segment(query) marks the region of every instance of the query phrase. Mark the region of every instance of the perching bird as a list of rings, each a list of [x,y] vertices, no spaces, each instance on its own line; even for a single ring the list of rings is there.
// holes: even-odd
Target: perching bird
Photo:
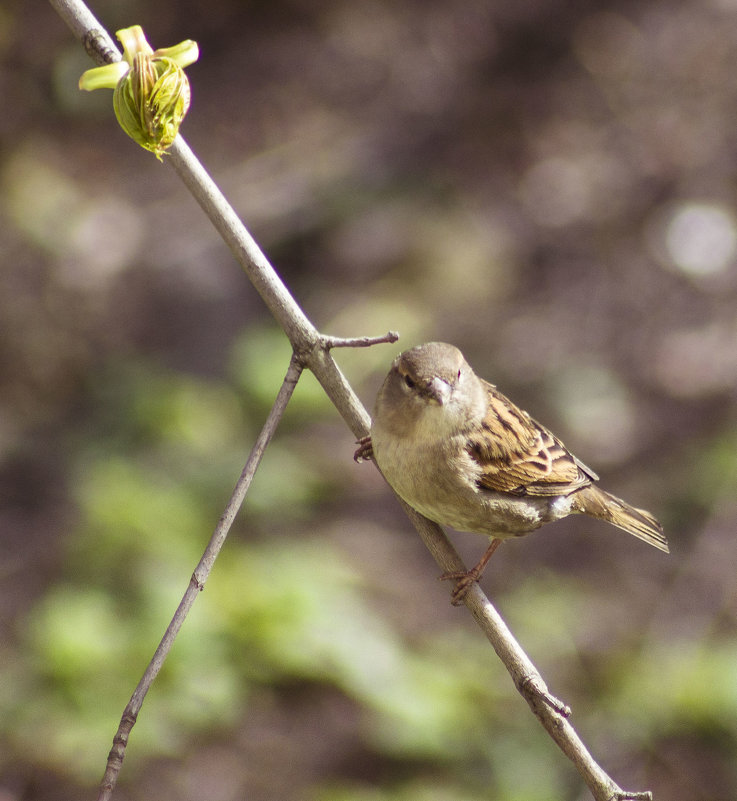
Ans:
[[[377,396],[370,437],[362,440],[355,458],[373,456],[387,481],[402,499],[431,520],[461,530],[487,535],[492,541],[479,563],[469,572],[442,576],[458,580],[451,600],[459,604],[473,582],[479,579],[492,553],[503,539],[527,534],[546,523],[578,513],[605,520],[667,553],[669,548],[660,523],[649,512],[635,508],[596,486],[597,475],[567,450],[562,441],[520,409],[491,384],[477,377],[459,350],[450,344],[431,342],[403,352],[395,360]]]

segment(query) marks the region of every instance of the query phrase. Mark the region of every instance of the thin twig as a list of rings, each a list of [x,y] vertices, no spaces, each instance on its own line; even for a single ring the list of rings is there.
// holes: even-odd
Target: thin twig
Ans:
[[[106,29],[100,24],[86,5],[78,0],[49,0],[52,6],[84,46],[88,54],[98,65],[121,60],[122,56]]]
[[[123,760],[130,732],[134,725],[146,695],[162,666],[187,615],[205,584],[214,563],[226,539],[235,517],[243,502],[257,468],[293,393],[302,370],[299,360],[293,356],[274,404],[254,445],[229,501],[192,576],[188,587],[160,643],[124,711],[109,755],[97,801],[107,801],[112,795]]]
[[[313,373],[333,403],[355,435],[360,438],[368,433],[370,418],[350,385],[329,352],[334,338],[323,337],[304,314],[218,187],[182,138],[178,136],[169,152],[169,161],[230,248],[239,263],[290,341],[294,350]]]
[[[258,246],[223,195],[181,137],[176,138],[168,159],[229,246],[263,300],[285,332],[300,363],[312,371],[357,439],[368,435],[370,418],[329,352],[330,348],[340,346],[335,338],[321,336],[292,297]],[[535,714],[553,739],[574,764],[597,801],[620,801],[652,798],[650,793],[628,793],[619,788],[595,761],[563,714],[568,709],[549,694],[540,674],[516,641],[493,606],[478,586],[474,585],[464,601]],[[443,572],[459,571],[466,568],[441,528],[401,503]],[[80,0],[50,0],[52,5],[80,39],[88,42],[93,31],[103,29]],[[351,346],[362,345],[361,339]],[[121,727],[127,723],[125,714]]]
[[[339,348],[350,348],[369,347],[377,344],[392,343],[396,342],[399,338],[399,333],[390,330],[385,336],[375,337],[344,338],[325,336],[321,338],[322,344],[326,349]]]

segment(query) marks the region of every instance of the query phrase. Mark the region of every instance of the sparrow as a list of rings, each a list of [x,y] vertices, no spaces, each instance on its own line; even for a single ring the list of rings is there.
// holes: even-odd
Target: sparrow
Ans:
[[[370,436],[360,440],[354,459],[373,458],[390,485],[405,502],[431,520],[451,528],[485,535],[492,540],[478,564],[469,571],[444,574],[439,578],[457,580],[451,599],[454,605],[460,604],[474,581],[478,581],[492,554],[504,539],[526,535],[545,524],[577,513],[604,520],[665,552],[670,552],[661,524],[648,512],[634,507],[598,487],[596,473],[575,457],[553,433],[545,428],[486,381],[476,376],[459,349],[447,343],[431,342],[404,351],[394,361],[376,399]]]

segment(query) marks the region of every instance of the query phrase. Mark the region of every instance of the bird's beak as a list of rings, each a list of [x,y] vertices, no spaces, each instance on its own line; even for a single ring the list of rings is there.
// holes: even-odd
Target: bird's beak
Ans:
[[[430,382],[427,387],[430,397],[436,401],[441,406],[445,405],[448,401],[452,392],[452,387],[445,381],[435,376]]]

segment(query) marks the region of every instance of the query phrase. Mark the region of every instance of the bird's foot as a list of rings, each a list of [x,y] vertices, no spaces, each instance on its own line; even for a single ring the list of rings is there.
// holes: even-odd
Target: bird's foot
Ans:
[[[439,576],[439,580],[452,580],[457,582],[451,594],[451,604],[455,606],[462,605],[472,585],[478,581],[483,571],[483,566],[480,570],[478,565],[471,569],[466,571],[447,572]]]
[[[477,564],[471,570],[447,572],[439,576],[439,580],[455,580],[457,583],[451,595],[451,604],[455,606],[461,605],[464,601],[472,585],[479,580],[484,571],[489,560],[502,541],[501,539],[494,538]]]
[[[359,463],[365,460],[373,460],[373,449],[370,435],[357,440],[356,444],[359,446],[354,453],[353,460]]]

